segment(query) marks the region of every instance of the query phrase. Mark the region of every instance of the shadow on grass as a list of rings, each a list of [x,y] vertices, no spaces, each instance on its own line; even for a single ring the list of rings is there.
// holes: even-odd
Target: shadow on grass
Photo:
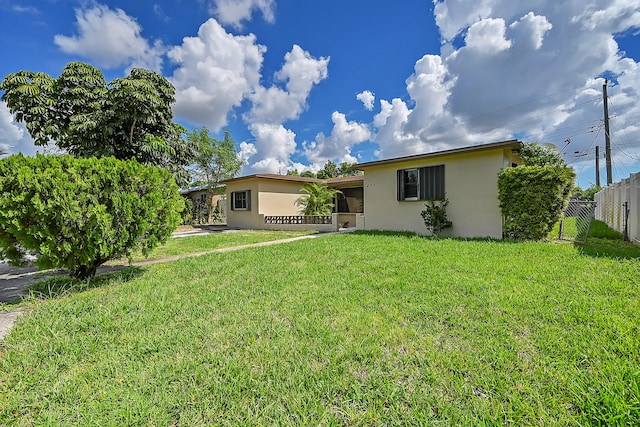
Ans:
[[[143,274],[144,269],[139,267],[126,267],[122,269],[107,269],[90,280],[83,281],[66,276],[53,277],[39,281],[29,286],[29,299],[53,299],[85,291],[91,289],[104,287],[119,283],[127,282],[136,278]]]
[[[600,257],[616,259],[640,259],[640,246],[633,243],[620,240],[615,240],[603,238],[590,237],[586,243],[574,243],[574,246],[579,249],[580,253],[587,256],[596,257]]]
[[[522,240],[510,239],[499,239],[488,237],[456,237],[444,235],[422,235],[414,232],[406,231],[384,230],[357,230],[348,234],[360,235],[400,237],[409,238],[415,238],[432,241],[446,241],[471,242],[487,242],[509,244],[522,243]]]
[[[616,259],[640,259],[640,246],[633,243],[623,241],[623,234],[610,228],[606,223],[598,220],[593,220],[591,226],[588,239],[586,243],[581,243],[577,242],[573,245],[578,248],[583,255],[595,257],[602,257]]]
[[[640,246],[630,242],[626,242],[622,241],[621,234],[604,229],[603,231],[595,232],[596,236],[604,236],[602,237],[589,237],[587,243],[572,243],[578,249],[582,255],[594,257],[603,257],[615,259],[640,259]],[[445,236],[425,236],[413,232],[386,230],[360,230],[350,233],[355,235],[376,236],[385,236],[405,238],[418,238],[433,241],[440,241],[449,240],[461,242],[488,242],[504,244],[522,244],[524,240],[510,239],[476,238],[465,238]],[[549,239],[555,241],[554,237]]]

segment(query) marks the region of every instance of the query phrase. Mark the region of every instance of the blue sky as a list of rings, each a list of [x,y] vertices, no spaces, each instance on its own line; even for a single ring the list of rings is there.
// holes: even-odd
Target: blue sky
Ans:
[[[579,0],[520,2],[509,0],[405,0],[399,3],[379,0],[323,1],[269,0],[157,0],[142,1],[96,0],[0,0],[1,47],[0,77],[19,70],[44,71],[55,77],[69,61],[86,61],[102,70],[107,80],[125,75],[130,68],[140,66],[159,71],[176,86],[175,119],[188,128],[207,126],[216,137],[228,128],[247,162],[242,173],[317,170],[328,160],[359,162],[516,138],[556,145],[576,172],[583,188],[595,181],[595,145],[604,153],[601,93],[605,75],[609,81],[614,181],[640,170],[640,4],[635,0]],[[32,155],[36,150],[24,126],[14,121],[4,103],[0,103],[0,149]]]

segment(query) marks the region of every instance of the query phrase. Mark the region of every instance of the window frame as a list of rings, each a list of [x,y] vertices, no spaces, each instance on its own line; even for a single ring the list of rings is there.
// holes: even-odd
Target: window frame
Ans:
[[[419,200],[421,186],[420,173],[420,168],[402,169],[402,183],[403,187],[402,192],[404,196],[403,200]],[[411,183],[406,179],[415,171],[415,184]],[[415,192],[413,191],[410,193],[413,195],[406,195],[408,194],[407,190],[408,186],[415,187]]]
[[[437,200],[445,200],[445,164],[434,165],[421,167],[401,169],[397,170],[397,201],[414,201]],[[406,180],[406,173],[414,170],[418,171],[417,193],[416,197],[411,196],[407,197],[406,194],[407,185]]]
[[[231,201],[231,211],[251,211],[251,190],[243,190],[241,191],[235,191],[230,193]],[[238,199],[236,198],[242,195],[244,195],[242,206],[237,206]]]

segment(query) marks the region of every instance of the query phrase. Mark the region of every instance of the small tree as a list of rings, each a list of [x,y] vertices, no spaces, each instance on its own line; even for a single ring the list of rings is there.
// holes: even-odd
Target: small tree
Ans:
[[[602,190],[602,187],[595,184],[591,184],[588,188],[583,190],[580,186],[574,187],[571,197],[580,200],[584,200],[593,201],[595,198],[595,194]]]
[[[442,200],[431,200],[425,203],[425,210],[421,211],[421,215],[428,230],[433,234],[439,234],[444,229],[452,226],[452,222],[447,218],[446,207],[449,202],[446,198]]]
[[[549,146],[540,145],[536,142],[532,142],[523,145],[519,152],[519,156],[524,166],[543,166],[547,165],[556,166],[566,166],[565,162],[561,157],[557,150]]]
[[[296,205],[300,206],[301,210],[304,215],[331,215],[331,214],[335,205],[333,202],[337,194],[342,194],[340,191],[332,188],[328,188],[325,184],[313,182],[315,183],[305,183],[301,191],[305,194],[296,200]]]
[[[292,169],[288,170],[287,171],[286,176],[300,176],[300,174],[297,168]]]
[[[328,160],[324,166],[323,169],[319,170],[317,174],[316,173],[317,178],[322,179],[327,179],[339,177],[340,173],[337,165],[332,161]]]
[[[195,178],[204,181],[207,186],[207,222],[212,222],[215,207],[211,205],[212,196],[218,193],[220,182],[224,180],[233,178],[238,175],[244,163],[240,158],[234,140],[231,138],[229,130],[225,131],[224,140],[218,140],[210,136],[207,128],[203,127],[197,130],[193,130],[188,137],[192,144],[197,147],[197,155],[195,159]]]
[[[14,264],[22,263],[26,254],[35,255],[39,268],[67,268],[73,277],[84,280],[94,276],[98,267],[108,260],[128,256],[137,248],[146,254],[155,246],[166,241],[179,222],[184,203],[174,179],[168,171],[156,167],[140,165],[136,160],[122,161],[111,158],[99,158],[77,159],[70,156],[54,156],[38,155],[34,158],[15,155],[0,160],[0,258],[5,258]]]

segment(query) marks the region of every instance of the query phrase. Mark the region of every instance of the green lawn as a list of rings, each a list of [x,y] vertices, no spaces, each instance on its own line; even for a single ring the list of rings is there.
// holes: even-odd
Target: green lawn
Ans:
[[[132,260],[137,261],[147,259],[153,259],[182,254],[207,251],[236,246],[290,238],[313,234],[317,233],[314,231],[282,231],[260,230],[230,230],[232,231],[218,232],[213,234],[190,236],[170,239],[163,245],[156,248],[146,257],[140,254],[135,254]]]
[[[432,239],[394,233],[357,233],[332,235],[282,245],[209,255],[124,271],[101,280],[81,291],[45,301],[35,301],[0,348],[0,424],[5,425],[422,425],[639,425],[640,419],[640,249],[625,251],[626,257],[607,256],[606,247],[592,253],[570,244]]]

